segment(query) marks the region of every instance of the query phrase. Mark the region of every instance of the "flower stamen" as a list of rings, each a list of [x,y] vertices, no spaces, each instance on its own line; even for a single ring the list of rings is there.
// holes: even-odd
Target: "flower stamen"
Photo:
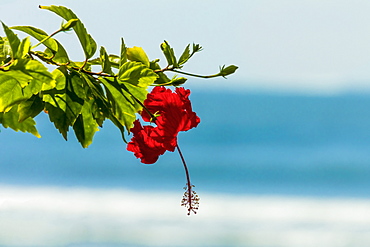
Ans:
[[[190,215],[192,211],[195,215],[196,214],[199,207],[199,201],[200,199],[196,192],[193,189],[195,186],[191,184],[189,171],[188,170],[185,160],[180,149],[178,145],[176,147],[179,153],[181,159],[184,166],[185,171],[187,180],[186,187],[184,187],[185,191],[183,197],[181,201],[181,206],[182,206],[186,207],[188,211],[188,215]]]

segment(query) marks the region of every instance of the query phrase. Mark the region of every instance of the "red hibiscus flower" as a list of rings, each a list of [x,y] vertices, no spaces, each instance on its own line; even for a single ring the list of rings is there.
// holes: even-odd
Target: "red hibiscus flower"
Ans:
[[[149,93],[144,103],[146,110],[143,110],[141,115],[144,121],[149,122],[153,122],[156,126],[147,125],[143,127],[137,119],[134,123],[134,126],[131,130],[133,137],[128,144],[127,150],[133,152],[137,158],[140,158],[143,163],[148,164],[155,163],[160,155],[164,154],[165,150],[174,151],[177,144],[177,136],[180,131],[186,131],[197,126],[201,120],[192,110],[191,103],[189,99],[190,91],[183,88],[176,88],[175,92],[164,87],[154,87],[151,93]]]
[[[152,164],[156,162],[159,156],[165,153],[166,149],[162,145],[154,139],[158,136],[156,127],[150,126],[142,126],[138,119],[134,122],[134,126],[131,131],[134,135],[129,143],[128,142],[127,150],[133,152],[137,158],[140,158],[142,163],[148,164]]]

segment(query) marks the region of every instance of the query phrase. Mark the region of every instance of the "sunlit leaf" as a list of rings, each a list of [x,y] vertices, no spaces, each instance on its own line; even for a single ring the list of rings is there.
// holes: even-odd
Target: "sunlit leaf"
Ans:
[[[77,24],[79,20],[77,19],[71,19],[69,20],[68,21],[68,22],[61,25],[61,30],[64,31],[68,31],[72,28]]]
[[[17,52],[15,58],[23,58],[29,53],[31,46],[30,38],[28,37],[26,37],[26,38],[22,40],[20,44]]]
[[[176,58],[173,48],[171,48],[167,41],[164,41],[161,45],[161,47],[162,51],[165,56],[168,63],[168,66],[178,67],[177,59]]]
[[[100,50],[100,57],[102,69],[103,72],[112,75],[113,73],[111,67],[112,67],[110,62],[109,57],[104,47],[102,46]]]
[[[158,77],[156,73],[155,73],[150,69],[146,66],[139,62],[127,62],[121,66],[119,72],[119,81],[122,82],[126,82],[139,87],[146,87],[152,84],[157,78]]]
[[[0,65],[4,64],[3,62],[6,58],[7,57],[4,51],[5,41],[1,36],[0,39]]]
[[[87,97],[83,92],[82,85],[83,81],[79,78],[77,73],[69,74],[65,67],[60,67],[52,72],[53,76],[56,82],[56,88],[43,92],[43,99],[45,102],[45,108],[48,113],[50,121],[54,123],[55,126],[67,141],[67,134],[69,127],[73,125],[81,113],[84,101],[81,97]]]
[[[73,28],[76,33],[84,51],[86,58],[87,59],[91,58],[95,53],[97,49],[97,45],[93,38],[91,36],[87,31],[83,24],[79,19],[74,26],[73,27]],[[58,6],[53,5],[49,6],[40,6],[41,9],[46,9],[55,13],[63,18],[67,21],[69,21],[72,19],[78,19],[78,17],[69,9],[63,6]]]
[[[9,61],[11,56],[12,54],[11,48],[9,43],[6,37],[0,37],[0,65],[2,65]],[[6,61],[7,59],[8,61]]]
[[[121,60],[119,56],[115,55],[109,55],[108,57],[112,67],[117,68],[117,70],[120,66],[120,64]]]
[[[42,44],[46,46],[47,48],[45,51],[45,55],[48,59],[52,59],[53,61],[58,63],[61,64],[67,64],[69,61],[68,55],[66,51],[62,45],[56,40],[52,38],[44,39],[48,37],[48,34],[44,31],[40,29],[30,26],[15,26],[10,28],[13,29],[21,31],[28,34],[40,42],[43,41]]]
[[[15,104],[27,99],[32,95],[25,95],[23,94],[23,90],[21,86],[21,82],[18,80],[19,78],[9,75],[5,72],[0,71],[0,112],[5,112],[9,111],[11,107]]]
[[[178,65],[180,66],[184,64],[188,61],[191,56],[190,51],[190,44],[188,45],[187,46],[183,52],[180,58],[179,57]]]
[[[32,134],[39,138],[41,137],[37,130],[35,126],[36,124],[34,120],[30,117],[21,122],[18,121],[19,117],[19,113],[17,111],[17,106],[13,106],[10,111],[9,111],[5,113],[0,113],[0,124],[1,124],[6,128],[10,128],[16,131],[18,131],[27,132]]]
[[[131,48],[126,48],[127,50],[127,59],[131,60],[129,61],[134,61],[143,63],[146,67],[149,67],[150,64],[149,59],[145,52],[144,51],[141,47],[133,47]],[[124,48],[122,48],[125,45],[123,44],[122,43],[121,49],[121,59],[123,63],[124,59],[125,61],[124,56],[122,58],[122,53],[124,52]]]
[[[57,82],[56,88],[51,90],[45,91],[43,95],[43,100],[50,105],[61,110],[65,113],[63,120],[67,125],[73,125],[78,116],[81,112],[82,107],[84,103],[83,99],[79,98],[75,91],[71,89],[72,78],[65,70],[64,72],[61,68],[53,71],[53,75]],[[58,111],[56,115],[61,115]]]
[[[33,84],[30,84],[30,89],[32,85],[31,93],[34,94],[40,92],[43,87],[53,88],[55,85],[55,81],[52,76],[51,74],[45,66],[40,62],[36,60],[26,60],[28,61],[24,64],[25,65],[12,67],[12,71],[16,72],[17,73],[23,73],[23,74],[31,76]],[[19,74],[17,74],[16,77],[19,77]]]
[[[41,41],[48,37],[48,34],[44,31],[40,29],[30,26],[12,26],[14,27],[10,27],[10,29],[14,29],[28,34],[39,41]],[[47,47],[55,52],[59,51],[58,50],[58,47],[55,39],[51,38],[49,38],[42,42],[46,47]]]
[[[120,55],[119,68],[125,63],[127,62],[127,49],[123,38],[121,38],[121,44]]]
[[[2,24],[3,28],[9,42],[10,47],[11,47],[12,52],[12,56],[13,58],[16,54],[18,50],[18,48],[21,42],[19,38],[15,35],[13,31],[9,29],[10,28],[3,23]]]
[[[11,65],[7,71],[0,71],[0,112],[3,112],[9,110],[9,107],[15,104],[28,99],[34,94],[39,93],[44,85],[50,88],[55,87],[55,82],[51,75],[43,64],[36,60],[30,60],[17,60]]]

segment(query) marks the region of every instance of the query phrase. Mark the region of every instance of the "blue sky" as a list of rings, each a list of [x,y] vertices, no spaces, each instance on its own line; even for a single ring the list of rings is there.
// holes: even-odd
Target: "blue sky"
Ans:
[[[278,0],[270,0],[198,1],[194,0],[182,1],[159,0],[155,1],[120,1],[116,0],[104,1],[74,1],[70,0],[56,1],[45,1],[14,0],[0,3],[0,19],[8,25],[33,25],[49,32],[56,30],[61,22],[60,18],[47,11],[38,9],[38,5],[63,5],[73,9],[99,44],[105,46],[110,53],[118,53],[120,38],[124,37],[128,46],[142,46],[151,59],[162,58],[159,45],[164,39],[168,40],[179,54],[188,43],[200,43],[205,49],[191,60],[183,70],[203,74],[211,74],[217,71],[219,66],[225,64],[236,64],[241,68],[227,80],[191,80],[188,86],[192,87],[255,91],[268,91],[331,94],[356,91],[370,91],[370,2],[365,0]],[[68,48],[74,59],[82,59],[82,53],[77,44],[69,41],[74,34],[62,34],[58,36]]]

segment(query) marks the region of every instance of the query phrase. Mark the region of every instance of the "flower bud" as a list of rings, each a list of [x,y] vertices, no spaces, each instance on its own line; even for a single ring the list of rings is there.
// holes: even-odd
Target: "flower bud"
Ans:
[[[225,77],[229,75],[234,73],[238,68],[237,66],[233,65],[231,65],[225,68],[225,64],[221,69],[220,73],[218,74],[221,76]]]
[[[67,31],[76,25],[79,20],[80,19],[71,19],[66,23],[62,24],[61,29],[61,31]]]

